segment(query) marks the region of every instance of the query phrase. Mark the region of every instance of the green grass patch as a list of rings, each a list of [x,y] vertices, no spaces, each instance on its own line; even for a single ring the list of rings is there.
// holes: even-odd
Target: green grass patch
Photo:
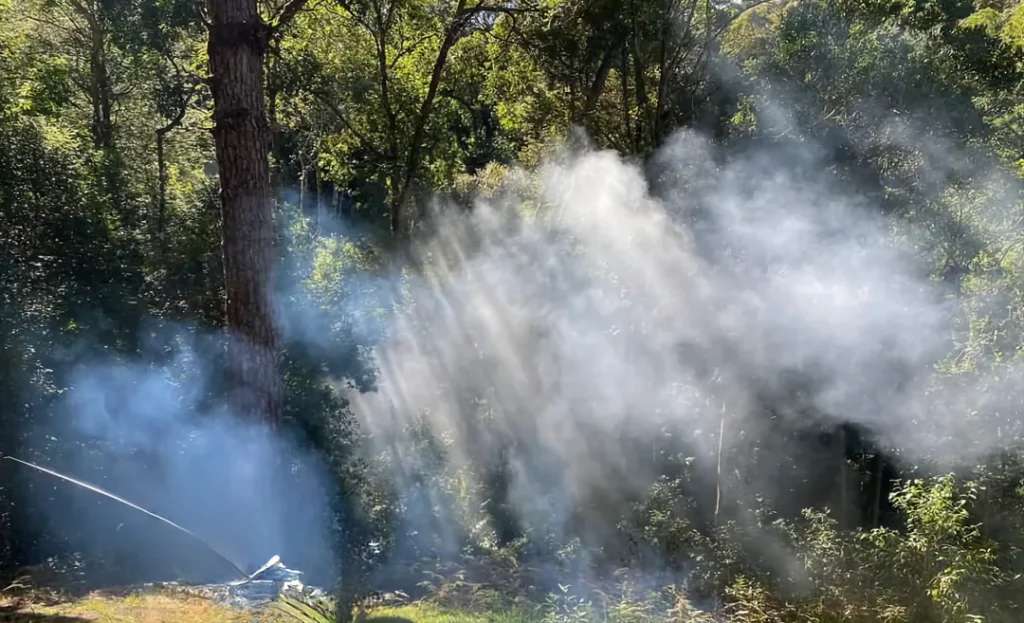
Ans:
[[[95,593],[82,598],[60,603],[42,604],[25,601],[0,602],[0,622],[35,623],[180,623],[186,622],[209,623],[251,623],[255,619],[263,623],[276,623],[284,620],[264,618],[221,605],[206,599],[167,592],[154,591],[121,595]]]
[[[366,619],[366,623],[538,623],[541,618],[522,611],[505,611],[471,612],[447,610],[428,603],[421,603],[395,607],[378,608],[371,611]]]

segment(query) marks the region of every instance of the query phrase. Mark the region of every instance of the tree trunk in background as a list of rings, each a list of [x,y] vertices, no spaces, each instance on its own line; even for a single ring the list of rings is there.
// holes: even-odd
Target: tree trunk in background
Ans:
[[[298,155],[299,169],[299,191],[298,204],[300,212],[303,216],[308,216],[308,169],[303,152],[300,150]]]
[[[134,229],[138,222],[136,212],[128,206],[121,156],[116,147],[112,113],[116,97],[108,63],[110,23],[108,12],[111,8],[101,3],[72,3],[72,9],[75,15],[83,21],[80,27],[89,49],[89,65],[88,96],[91,107],[91,117],[90,132],[94,147],[99,151],[99,189],[106,198],[106,202],[126,229]]]
[[[156,236],[159,246],[162,250],[165,238],[164,234],[167,203],[167,187],[168,177],[165,150],[165,139],[166,133],[158,129],[155,134],[156,138],[157,161],[158,171],[158,192],[157,205]]]
[[[81,13],[89,25],[90,43],[90,97],[92,108],[92,122],[91,129],[94,146],[99,149],[109,149],[113,147],[112,104],[113,97],[106,60],[106,35],[103,15],[98,11],[92,12],[82,9]]]
[[[880,453],[876,453],[874,469],[874,489],[872,511],[872,527],[876,528],[880,527],[880,519],[882,495],[883,461]]]
[[[629,50],[627,45],[622,45],[620,52],[620,67],[619,71],[623,122],[624,138],[623,145],[636,150],[632,127],[629,91],[629,79],[628,75],[629,65]]]
[[[845,427],[841,426],[839,430],[838,439],[838,469],[837,473],[839,493],[838,511],[836,515],[840,529],[845,530],[849,528],[849,494],[848,490],[849,482],[847,466],[847,432]]]
[[[187,111],[187,107],[191,97],[191,92],[182,100],[181,105],[173,118],[167,124],[155,129],[158,172],[158,188],[156,234],[158,245],[162,252],[165,246],[166,239],[165,232],[167,205],[167,195],[168,173],[166,158],[166,138],[171,131],[180,126]]]
[[[606,83],[615,59],[615,55],[618,50],[617,47],[609,47],[604,53],[594,78],[590,86],[587,90],[582,110],[575,122],[585,126],[595,111],[599,100],[604,91]]]
[[[665,102],[667,96],[668,78],[670,70],[669,63],[669,54],[670,38],[672,34],[672,2],[668,2],[663,8],[663,22],[659,40],[658,62],[659,72],[655,103],[654,117],[652,123],[652,136],[651,147],[656,148],[662,141],[664,130]]]
[[[649,137],[651,114],[646,88],[646,81],[644,73],[644,66],[640,52],[638,38],[634,31],[631,44],[633,61],[635,96],[639,112],[639,120],[636,125],[636,143],[639,151],[647,144]]]
[[[323,204],[323,182],[321,172],[314,162],[313,170],[315,189],[314,203],[315,225],[315,231],[319,234],[323,232],[326,219]]]
[[[214,106],[214,134],[221,189],[222,229],[228,339],[227,363],[232,407],[241,414],[262,419],[273,425],[280,419],[282,408],[282,383],[278,368],[280,340],[271,297],[274,249],[273,201],[269,177],[268,152],[270,134],[264,111],[263,66],[270,29],[259,18],[256,0],[208,0],[210,23],[208,50]]]

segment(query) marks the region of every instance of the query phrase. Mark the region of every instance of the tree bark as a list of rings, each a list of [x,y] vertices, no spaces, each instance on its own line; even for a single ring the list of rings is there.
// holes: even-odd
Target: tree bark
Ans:
[[[214,108],[214,134],[221,189],[222,231],[226,300],[227,364],[230,388],[229,401],[238,414],[260,419],[273,426],[280,420],[282,409],[282,383],[278,367],[280,339],[272,301],[273,268],[275,263],[273,205],[269,175],[268,152],[270,133],[264,110],[264,60],[271,30],[259,17],[256,0],[208,0],[210,23],[208,50]]]

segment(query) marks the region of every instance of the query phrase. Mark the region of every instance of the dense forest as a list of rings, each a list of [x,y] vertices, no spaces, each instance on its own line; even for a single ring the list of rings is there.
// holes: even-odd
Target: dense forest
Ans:
[[[365,616],[369,595],[398,591],[451,621],[636,622],[1009,622],[1024,617],[1024,2],[1007,0],[0,0],[0,453],[96,484],[187,527],[202,544],[123,506],[12,461],[0,461],[0,587],[67,593],[157,581],[216,582],[278,554],[331,597],[291,607],[290,616],[311,621]],[[435,621],[409,613],[379,621]]]

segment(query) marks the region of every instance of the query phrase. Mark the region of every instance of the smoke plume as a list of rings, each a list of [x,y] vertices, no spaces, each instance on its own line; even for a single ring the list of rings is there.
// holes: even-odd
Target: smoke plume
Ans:
[[[273,431],[244,414],[229,413],[217,400],[219,340],[180,328],[153,325],[146,333],[153,338],[141,356],[82,360],[71,373],[69,383],[39,455],[60,458],[50,465],[96,484],[169,518],[191,530],[244,569],[251,571],[275,554],[324,583],[334,576],[328,479],[324,466],[308,449],[308,445],[282,431]],[[153,579],[224,580],[235,572],[190,540],[143,515],[89,493],[49,480],[39,483],[51,533],[64,536],[76,550],[94,553],[121,580]]]
[[[826,168],[828,146],[807,139],[728,152],[696,132],[676,134],[644,170],[611,152],[567,149],[535,173],[515,173],[505,192],[476,202],[471,213],[441,216],[435,233],[417,248],[422,274],[406,283],[405,301],[377,352],[379,375],[376,391],[349,396],[379,455],[388,463],[417,530],[430,523],[443,542],[478,506],[515,523],[511,534],[553,535],[562,542],[580,534],[597,547],[611,547],[616,522],[676,455],[691,458],[706,478],[712,478],[720,442],[729,499],[748,491],[793,498],[792,504],[827,502],[836,482],[829,455],[794,442],[794,436],[855,427],[880,448],[900,448],[904,461],[957,466],[1000,450],[1008,431],[972,414],[1005,410],[1022,387],[1015,377],[997,392],[968,381],[943,381],[935,369],[955,348],[958,304],[953,288],[932,276],[927,235],[885,212],[876,201]],[[709,484],[693,494],[708,508],[714,495]],[[450,482],[440,484],[424,476],[444,467]],[[452,490],[471,500],[467,508],[452,508]],[[935,146],[949,169],[960,155]]]

